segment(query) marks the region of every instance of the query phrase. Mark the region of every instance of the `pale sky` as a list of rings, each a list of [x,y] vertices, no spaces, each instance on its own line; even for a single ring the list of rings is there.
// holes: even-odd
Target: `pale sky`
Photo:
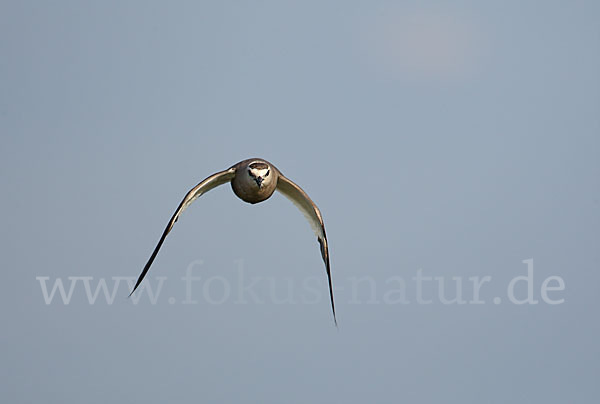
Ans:
[[[600,4],[592,1],[412,2],[373,1],[147,2],[40,2],[4,1],[0,3],[0,177],[4,226],[1,235],[5,277],[0,287],[0,313],[3,321],[0,402],[105,403],[109,402],[364,403],[538,403],[592,402],[599,394],[598,312],[600,201]],[[225,185],[201,197],[181,216],[152,267],[140,295],[128,300],[129,282],[138,276],[167,222],[187,191],[207,176],[248,157],[264,157],[306,190],[323,214],[328,235],[339,328],[333,326],[318,243],[300,212],[280,194],[258,205],[244,204]],[[53,287],[59,280],[70,295],[66,302]],[[108,295],[96,286],[105,281]]]

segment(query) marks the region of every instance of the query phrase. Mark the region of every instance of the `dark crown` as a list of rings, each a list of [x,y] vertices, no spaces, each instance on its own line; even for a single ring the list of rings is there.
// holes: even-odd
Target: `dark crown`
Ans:
[[[254,162],[249,165],[250,168],[255,169],[267,169],[268,167],[269,166],[265,163],[259,162]]]

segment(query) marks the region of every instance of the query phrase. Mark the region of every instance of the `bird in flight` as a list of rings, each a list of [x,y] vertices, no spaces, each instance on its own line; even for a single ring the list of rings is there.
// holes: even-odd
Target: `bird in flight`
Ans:
[[[337,325],[331,278],[328,247],[324,224],[321,213],[317,206],[301,188],[282,174],[275,166],[265,160],[256,158],[242,161],[224,171],[218,172],[206,178],[188,192],[173,215],[138,279],[130,295],[134,293],[146,275],[165,239],[184,210],[194,201],[202,195],[216,187],[229,182],[236,196],[248,203],[255,204],[266,200],[277,190],[289,199],[296,205],[308,220],[317,237],[328,278],[329,292],[334,322]]]

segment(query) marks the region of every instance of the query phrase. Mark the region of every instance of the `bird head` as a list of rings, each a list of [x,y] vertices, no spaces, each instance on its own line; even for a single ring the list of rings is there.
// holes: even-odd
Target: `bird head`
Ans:
[[[269,165],[263,162],[254,162],[248,165],[248,174],[252,180],[254,180],[260,189],[271,173],[269,172],[271,171]]]

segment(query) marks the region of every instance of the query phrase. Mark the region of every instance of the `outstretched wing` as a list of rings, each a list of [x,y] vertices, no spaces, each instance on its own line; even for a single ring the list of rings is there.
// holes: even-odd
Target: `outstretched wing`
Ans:
[[[330,296],[333,315],[335,324],[337,325],[331,278],[330,266],[327,239],[323,220],[320,211],[316,205],[302,189],[298,185],[279,173],[277,185],[277,190],[293,202],[300,210],[308,220],[319,241],[321,253],[326,268],[328,279]]]
[[[145,266],[135,285],[130,295],[133,294],[142,281],[154,260],[166,237],[169,233],[183,211],[195,200],[205,193],[218,186],[229,182],[234,178],[236,169],[233,167],[230,169],[211,175],[188,192],[173,215],[162,235],[157,245]]]

